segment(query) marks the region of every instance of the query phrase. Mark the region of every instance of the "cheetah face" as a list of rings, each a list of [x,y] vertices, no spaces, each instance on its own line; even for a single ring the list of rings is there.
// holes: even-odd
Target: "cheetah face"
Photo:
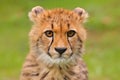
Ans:
[[[30,33],[30,35],[32,49],[34,45],[35,47],[35,49],[40,55],[39,59],[41,59],[47,63],[49,64],[51,63],[55,64],[56,62],[57,64],[69,62],[73,59],[79,56],[82,52],[83,47],[83,43],[86,37],[86,33],[83,27],[82,28],[82,24],[85,20],[87,16],[87,13],[83,10],[85,9],[80,8],[76,8],[74,11],[70,11],[62,9],[49,10],[45,10],[41,7],[37,6],[38,7],[33,8],[31,12],[29,14],[30,19],[34,22],[34,25]]]
[[[46,28],[42,35],[41,39],[43,43],[43,46],[45,46],[45,50],[48,55],[53,59],[66,59],[70,58],[73,54],[75,49],[75,46],[77,46],[78,39],[77,34],[75,29],[69,28],[71,27],[66,24],[61,24],[61,26],[59,25],[60,26],[55,26],[53,23],[51,27],[50,25],[48,28]]]

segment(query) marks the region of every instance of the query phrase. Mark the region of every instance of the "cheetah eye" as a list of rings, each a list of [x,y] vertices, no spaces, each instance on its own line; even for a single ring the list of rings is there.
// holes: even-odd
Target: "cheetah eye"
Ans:
[[[73,30],[71,30],[67,32],[67,36],[69,37],[73,37],[74,36],[76,32]]]
[[[45,35],[48,37],[53,37],[53,31],[49,30],[48,30],[46,32],[45,30]]]

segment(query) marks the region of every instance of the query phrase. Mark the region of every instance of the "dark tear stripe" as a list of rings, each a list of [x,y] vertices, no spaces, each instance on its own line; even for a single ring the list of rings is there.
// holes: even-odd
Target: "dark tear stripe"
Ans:
[[[48,48],[48,55],[51,56],[49,52],[49,51],[54,39],[54,37],[52,37],[52,40]]]
[[[71,49],[72,49],[72,47],[68,38],[67,36],[67,39]]]
[[[71,49],[72,51],[72,47],[68,38],[67,36],[67,39]],[[68,25],[68,29],[70,29],[70,24],[68,22],[67,27]],[[72,56],[73,52],[72,52],[70,56]]]
[[[68,38],[67,36],[67,38],[68,42],[72,51],[71,55],[72,57],[73,52],[72,47]]]
[[[54,39],[54,37],[52,37],[52,40],[48,48],[48,53],[46,53],[50,56],[51,56],[49,52],[49,51]],[[51,25],[52,30],[54,27],[53,22]],[[54,35],[53,34],[53,36],[54,36]]]
[[[47,76],[49,72],[46,73],[45,72],[40,80],[42,80]]]
[[[67,36],[67,39],[71,49],[72,51],[72,47],[68,38]],[[68,22],[67,27],[68,25],[68,30],[70,28],[70,24]]]

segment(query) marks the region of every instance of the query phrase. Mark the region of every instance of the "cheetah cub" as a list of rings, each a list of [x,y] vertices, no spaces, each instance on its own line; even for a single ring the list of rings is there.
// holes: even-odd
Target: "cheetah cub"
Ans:
[[[39,6],[35,6],[29,13],[29,17],[30,19],[33,23],[34,24],[29,34],[30,40],[30,51],[26,58],[25,62],[23,65],[22,71],[21,73],[20,80],[88,80],[88,72],[85,64],[83,60],[82,59],[82,54],[84,49],[83,44],[86,38],[86,32],[83,26],[83,24],[86,20],[88,16],[88,13],[83,9],[78,7],[73,10],[69,10],[58,8],[59,9],[47,10]]]

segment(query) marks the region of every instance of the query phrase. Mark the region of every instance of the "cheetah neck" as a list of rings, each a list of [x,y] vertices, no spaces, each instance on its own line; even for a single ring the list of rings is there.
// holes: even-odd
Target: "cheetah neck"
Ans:
[[[54,65],[56,66],[49,67],[43,64],[40,64],[40,75],[39,73],[40,80],[79,80],[77,78],[79,77],[80,69],[79,70],[79,65],[63,66],[65,67],[58,66]]]

